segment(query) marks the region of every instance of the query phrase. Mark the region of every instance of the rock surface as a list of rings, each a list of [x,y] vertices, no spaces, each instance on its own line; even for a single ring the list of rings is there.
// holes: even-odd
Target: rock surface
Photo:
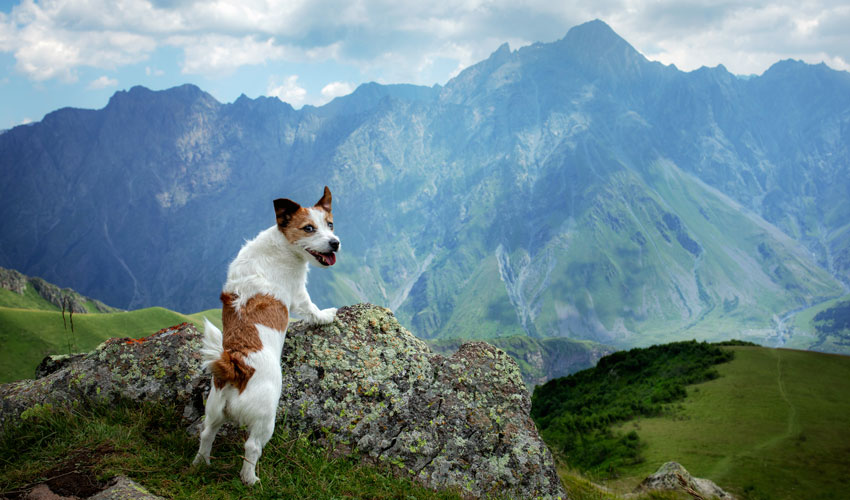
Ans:
[[[734,497],[719,487],[713,482],[707,479],[693,477],[683,466],[676,462],[666,462],[655,473],[647,477],[638,487],[636,491],[667,490],[683,491],[695,498],[709,499],[734,500]]]
[[[529,415],[530,400],[516,363],[502,351],[484,342],[466,343],[451,357],[432,353],[426,344],[404,329],[389,310],[366,304],[341,308],[333,324],[315,327],[296,322],[290,326],[283,355],[283,387],[278,421],[304,432],[323,446],[333,447],[339,454],[357,450],[364,461],[389,464],[396,474],[409,475],[431,488],[458,488],[472,496],[507,495],[513,498],[567,498],[554,469],[553,457],[540,438]],[[192,325],[182,325],[142,339],[113,339],[43,378],[0,385],[0,423],[11,422],[36,404],[69,404],[75,401],[127,399],[140,402],[153,401],[175,403],[191,428],[196,428],[203,411],[203,398],[209,386],[209,375],[201,371],[199,354],[200,334]]]
[[[86,355],[66,358],[66,363],[45,377],[18,381],[0,386],[0,426],[13,421],[26,411],[40,405],[68,405],[77,402],[111,402],[123,399],[139,402],[173,403],[184,412],[184,418],[196,420],[202,413],[203,393],[209,388],[209,380],[202,372],[198,350],[200,346],[200,334],[191,323],[162,330],[143,339],[111,338]]]
[[[89,498],[89,500],[164,500],[163,498],[152,494],[140,485],[132,480],[124,476],[118,476],[111,481],[109,486],[104,490]]]

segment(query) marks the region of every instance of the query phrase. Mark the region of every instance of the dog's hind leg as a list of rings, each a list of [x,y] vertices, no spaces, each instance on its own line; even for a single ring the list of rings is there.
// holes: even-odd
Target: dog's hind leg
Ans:
[[[273,435],[275,424],[275,415],[273,410],[270,417],[257,419],[249,430],[249,436],[245,443],[245,454],[243,458],[243,464],[240,475],[242,482],[249,486],[253,485],[259,481],[259,479],[256,474],[256,466],[264,447]]]
[[[198,464],[203,460],[208,466],[210,462],[211,447],[219,429],[225,420],[224,409],[226,401],[221,392],[213,388],[210,392],[205,411],[205,416],[202,430],[200,436],[200,443],[198,452],[193,462],[193,466]]]

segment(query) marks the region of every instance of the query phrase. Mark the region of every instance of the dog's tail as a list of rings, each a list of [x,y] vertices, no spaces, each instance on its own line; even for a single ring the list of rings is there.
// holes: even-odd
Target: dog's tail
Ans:
[[[223,336],[221,331],[205,317],[205,328],[200,351],[203,360],[201,365],[212,373],[214,386],[219,389],[229,383],[238,389],[241,394],[256,369],[248,365],[243,354],[237,351],[230,352],[223,349]]]
[[[208,370],[212,364],[220,358],[223,352],[223,339],[222,332],[206,318],[204,318],[204,334],[202,340],[202,346],[200,351],[203,361],[203,367]]]

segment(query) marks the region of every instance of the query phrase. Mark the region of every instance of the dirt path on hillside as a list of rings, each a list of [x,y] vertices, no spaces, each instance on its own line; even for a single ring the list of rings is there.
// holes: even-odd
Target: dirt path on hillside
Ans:
[[[799,433],[800,429],[797,410],[787,393],[785,382],[783,378],[783,354],[781,350],[777,349],[771,349],[770,352],[776,359],[776,374],[777,390],[779,395],[788,406],[787,421],[787,425],[783,431],[764,440],[747,450],[725,457],[716,464],[712,471],[712,474],[705,477],[719,478],[726,474],[732,465],[742,457],[747,456],[757,457],[762,455],[764,451]]]

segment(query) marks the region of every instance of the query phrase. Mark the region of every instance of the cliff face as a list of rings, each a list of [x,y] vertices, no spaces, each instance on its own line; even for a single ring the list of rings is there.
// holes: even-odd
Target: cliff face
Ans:
[[[399,324],[389,309],[363,304],[340,309],[334,324],[313,328],[296,322],[290,327],[282,359],[283,387],[278,418],[323,445],[333,444],[340,452],[356,452],[364,461],[390,464],[397,473],[410,475],[427,486],[436,488],[457,487],[476,497],[495,492],[517,498],[566,498],[555,471],[553,460],[529,416],[530,400],[515,362],[506,353],[484,342],[467,343],[451,356],[436,354]],[[142,402],[164,402],[175,404],[190,428],[196,429],[203,412],[203,398],[209,387],[209,375],[201,371],[199,354],[200,334],[192,325],[182,325],[141,339],[112,339],[86,355],[55,365],[45,377],[0,386],[0,423],[11,422],[36,405],[127,399]]]

